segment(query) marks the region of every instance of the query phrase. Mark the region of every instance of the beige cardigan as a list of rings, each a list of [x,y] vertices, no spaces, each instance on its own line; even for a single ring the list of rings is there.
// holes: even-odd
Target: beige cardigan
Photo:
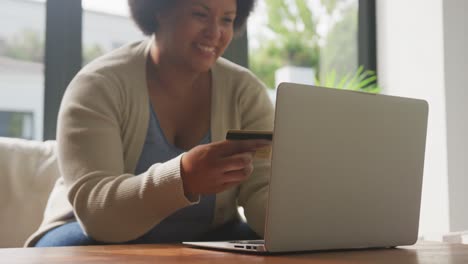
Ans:
[[[144,234],[166,217],[178,210],[191,204],[184,194],[180,173],[180,159],[182,155],[164,163],[152,165],[144,174],[133,175],[143,146],[149,121],[148,97],[145,66],[152,39],[123,47],[93,62],[80,71],[70,84],[64,96],[59,113],[57,134],[59,166],[62,177],[57,181],[49,199],[41,227],[26,241],[26,246],[32,246],[46,232],[69,221],[77,219],[87,235],[104,242],[122,242],[135,239]],[[212,85],[211,133],[213,142],[224,140],[226,131],[230,129],[247,129],[272,130],[274,111],[264,86],[251,72],[224,59],[219,59],[212,69]],[[263,235],[270,163],[257,161],[254,165],[254,171],[250,178],[239,186],[216,195],[215,215],[212,224],[213,228],[221,225],[237,216],[237,205],[243,206],[248,223],[258,234]]]

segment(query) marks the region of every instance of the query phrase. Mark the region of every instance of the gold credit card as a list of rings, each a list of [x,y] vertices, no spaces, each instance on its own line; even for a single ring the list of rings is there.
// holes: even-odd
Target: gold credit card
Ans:
[[[245,130],[228,130],[226,137],[227,140],[247,140],[258,139],[269,140],[271,141],[273,137],[273,132],[271,131],[246,130]],[[271,146],[267,146],[262,148],[257,149],[255,153],[254,158],[263,159],[271,159]]]

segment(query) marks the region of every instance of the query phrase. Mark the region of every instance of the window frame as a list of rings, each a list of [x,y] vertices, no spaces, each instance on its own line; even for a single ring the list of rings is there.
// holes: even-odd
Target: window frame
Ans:
[[[358,59],[359,65],[363,65],[365,70],[371,70],[377,73],[377,58],[376,15],[376,0],[359,0],[358,15]]]
[[[81,68],[82,60],[82,12],[81,1],[71,0],[46,0],[46,31],[44,69],[45,78],[44,93],[44,109],[43,140],[52,140],[56,138],[56,130],[58,113],[63,95],[69,83]]]

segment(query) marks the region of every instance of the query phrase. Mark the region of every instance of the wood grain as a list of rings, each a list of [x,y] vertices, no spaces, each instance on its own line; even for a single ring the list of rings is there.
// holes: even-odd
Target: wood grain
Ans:
[[[460,264],[468,264],[468,245],[435,243],[428,243],[394,249],[383,249],[302,253],[267,256],[197,249],[181,245],[130,245],[44,248],[0,249],[0,263],[83,263],[173,263],[195,264],[202,263],[220,263],[224,264],[253,263],[264,263],[277,264],[281,263],[294,264],[304,263],[343,264],[353,263],[372,264],[379,263],[388,264],[392,263],[413,264],[443,264],[447,263]]]

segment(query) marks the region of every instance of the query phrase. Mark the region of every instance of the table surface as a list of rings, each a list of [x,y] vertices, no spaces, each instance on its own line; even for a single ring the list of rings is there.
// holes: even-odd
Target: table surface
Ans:
[[[221,263],[225,264],[238,263],[315,263],[336,264],[359,263],[393,263],[405,264],[410,263],[417,263],[421,264],[434,263],[440,264],[449,263],[468,263],[468,245],[458,244],[430,243],[423,243],[412,246],[392,249],[316,252],[274,255],[268,256],[198,249],[182,245],[129,245],[107,246],[68,247],[54,248],[32,248],[0,249],[0,263],[123,263],[188,263],[192,264],[203,263]]]

